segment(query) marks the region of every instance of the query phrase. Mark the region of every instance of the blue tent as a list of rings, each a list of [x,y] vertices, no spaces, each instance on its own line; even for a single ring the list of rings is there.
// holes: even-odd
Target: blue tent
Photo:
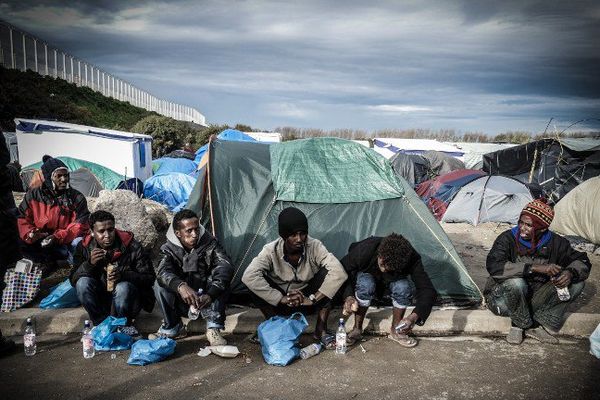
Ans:
[[[185,206],[191,193],[196,181],[196,177],[178,172],[173,172],[169,173],[155,175],[146,180],[144,184],[144,197],[158,202],[167,206],[172,211],[177,211]]]
[[[246,141],[255,142],[256,140],[250,136],[240,131],[232,129],[227,129],[220,133],[217,137],[221,140],[234,141]],[[197,163],[199,163],[207,150],[209,144],[205,144],[197,150],[195,159],[193,160]]]
[[[158,159],[153,160],[153,169],[155,175],[168,173],[175,172],[187,174],[192,174],[196,171],[197,163],[189,159],[183,158],[177,158],[163,157]]]

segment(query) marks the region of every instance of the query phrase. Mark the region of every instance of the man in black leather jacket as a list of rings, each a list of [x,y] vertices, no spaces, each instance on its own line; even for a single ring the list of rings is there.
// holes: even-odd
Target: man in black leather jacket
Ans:
[[[180,317],[188,315],[190,307],[200,310],[208,307],[213,313],[206,318],[207,324],[206,336],[212,346],[227,344],[220,331],[224,328],[225,314],[225,307],[229,293],[230,284],[233,274],[233,268],[227,255],[215,238],[199,223],[199,218],[193,211],[184,209],[175,214],[172,225],[167,233],[167,241],[161,248],[162,257],[156,269],[157,280],[154,286],[155,295],[163,313],[163,323],[156,334],[151,334],[149,338],[162,337],[179,338],[186,334]]]

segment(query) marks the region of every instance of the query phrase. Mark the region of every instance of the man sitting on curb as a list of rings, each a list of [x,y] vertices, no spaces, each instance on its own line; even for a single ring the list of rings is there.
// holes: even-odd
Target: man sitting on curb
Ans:
[[[243,274],[242,281],[249,289],[255,303],[260,309],[266,319],[279,315],[288,315],[297,311],[308,313],[318,310],[318,315],[314,338],[327,344],[331,343],[327,338],[327,321],[331,307],[331,301],[347,277],[342,265],[325,247],[320,241],[308,236],[308,224],[306,216],[298,209],[290,207],[283,210],[278,217],[279,238],[265,245],[262,250],[252,261]]]
[[[351,344],[361,339],[364,319],[371,302],[375,297],[377,292],[382,292],[388,287],[391,293],[393,308],[393,315],[391,328],[388,337],[404,347],[413,347],[417,345],[417,340],[409,335],[415,324],[423,325],[430,313],[436,297],[436,292],[421,262],[421,256],[403,236],[393,233],[386,237],[371,237],[351,245],[348,254],[342,258],[341,262],[349,275],[349,279],[345,291],[344,314],[348,315],[354,312],[355,318],[354,329],[348,334],[348,343]],[[416,305],[413,312],[408,317],[404,318],[406,308],[412,304],[413,288],[408,279],[408,275],[414,283],[416,290]],[[405,325],[398,333],[395,328],[401,324]]]
[[[114,216],[109,212],[98,210],[90,215],[91,232],[77,245],[74,256],[74,265],[69,279],[76,289],[78,298],[88,313],[93,323],[97,325],[110,315],[127,318],[127,326],[121,328],[122,332],[136,338],[140,336],[132,322],[143,307],[147,312],[152,312],[154,301],[152,287],[155,277],[152,263],[139,242],[134,239],[133,233],[116,229]],[[115,266],[114,270],[107,273],[108,265]],[[112,291],[106,290],[109,282],[113,287]]]
[[[185,336],[186,332],[181,320],[182,315],[187,318],[190,306],[200,309],[208,307],[215,313],[206,319],[207,325],[206,336],[211,346],[228,344],[220,332],[224,328],[226,303],[229,295],[229,288],[233,273],[233,268],[227,255],[215,238],[199,223],[199,218],[193,211],[185,209],[175,213],[172,224],[167,233],[167,241],[161,248],[162,257],[156,269],[157,280],[154,286],[154,293],[163,313],[163,323],[156,334],[149,335],[150,339],[161,337],[177,338]],[[203,290],[202,294],[198,293],[199,288]]]
[[[496,315],[511,317],[512,326],[506,340],[512,344],[520,344],[523,340],[523,331],[527,336],[546,343],[559,343],[554,336],[562,326],[564,314],[570,302],[580,294],[589,275],[591,264],[586,254],[572,249],[568,240],[555,233],[548,230],[554,216],[553,208],[541,200],[534,200],[526,205],[522,211],[517,226],[501,234],[495,241],[487,257],[486,267],[490,275],[484,291],[488,307]],[[557,288],[568,288],[570,299],[562,302],[557,295]]]
[[[63,161],[44,155],[41,169],[45,180],[41,186],[30,190],[26,193],[19,207],[18,227],[21,240],[21,250],[24,257],[41,264],[45,273],[50,272],[56,268],[56,260],[67,260],[71,263],[74,249],[77,243],[88,230],[88,221],[89,213],[85,196],[78,191],[69,187],[69,172]]]

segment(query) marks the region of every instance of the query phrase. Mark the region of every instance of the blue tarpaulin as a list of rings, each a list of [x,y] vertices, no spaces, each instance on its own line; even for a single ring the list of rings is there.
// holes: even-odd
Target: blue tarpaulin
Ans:
[[[156,166],[156,170],[154,172],[155,175],[168,173],[175,172],[187,174],[192,174],[196,171],[197,163],[191,160],[184,158],[176,158],[165,157],[153,160],[153,167]]]
[[[167,206],[172,211],[176,211],[184,206],[187,202],[197,178],[183,173],[173,172],[172,173],[155,175],[146,180],[144,184],[144,197],[158,202]]]
[[[256,140],[250,136],[240,131],[232,129],[228,129],[221,132],[217,137],[222,140],[233,141],[246,141],[255,142]],[[205,144],[197,150],[195,159],[193,160],[199,164],[207,149],[209,144]]]

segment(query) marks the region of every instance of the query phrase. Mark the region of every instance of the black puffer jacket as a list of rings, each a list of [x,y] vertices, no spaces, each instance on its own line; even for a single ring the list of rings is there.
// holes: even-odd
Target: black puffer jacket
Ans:
[[[121,276],[121,281],[125,281],[134,284],[139,291],[143,309],[149,312],[153,310],[155,298],[152,288],[155,278],[153,266],[150,259],[140,243],[134,239],[131,232],[116,230],[115,244],[115,248],[121,255],[114,261]],[[73,258],[73,267],[71,271],[70,278],[71,283],[74,287],[81,277],[88,277],[97,279],[106,285],[106,273],[105,268],[108,263],[107,259],[99,262],[94,266],[89,263],[91,257],[91,253],[94,248],[98,247],[96,242],[91,235],[87,235],[77,246]]]
[[[170,226],[167,236],[167,241],[161,248],[162,257],[156,269],[157,282],[162,286],[176,292],[180,284],[185,283],[193,289],[206,288],[206,293],[214,299],[220,296],[230,285],[234,270],[229,258],[224,250],[213,236],[205,231],[201,232],[201,237],[195,249],[188,253],[181,244]]]

